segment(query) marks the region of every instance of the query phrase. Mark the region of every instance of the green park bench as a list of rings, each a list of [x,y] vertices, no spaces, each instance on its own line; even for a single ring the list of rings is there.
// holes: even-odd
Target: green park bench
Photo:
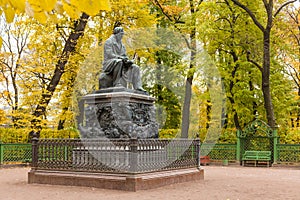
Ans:
[[[248,160],[249,161],[254,162],[255,167],[256,166],[261,162],[267,163],[268,168],[269,167],[271,162],[271,151],[245,151],[242,158],[242,164],[244,167]]]

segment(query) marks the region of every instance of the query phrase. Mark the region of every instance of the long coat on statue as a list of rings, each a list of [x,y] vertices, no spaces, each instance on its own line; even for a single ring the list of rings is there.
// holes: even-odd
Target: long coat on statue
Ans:
[[[104,52],[103,71],[106,73],[110,74],[114,69],[117,64],[123,61],[121,59],[126,57],[126,49],[122,42],[117,42],[117,41],[114,34],[111,36],[106,41],[104,47]]]
[[[110,86],[117,86],[121,85],[125,87],[127,87],[127,83],[131,83],[134,89],[142,89],[142,85],[139,67],[137,65],[133,64],[129,66],[125,66],[123,59],[125,58],[129,59],[128,58],[126,54],[126,49],[122,42],[118,42],[115,35],[110,36],[106,41],[104,47],[104,51],[103,72],[108,76],[106,77],[111,77],[112,85]],[[100,78],[101,80],[101,76],[100,74]]]

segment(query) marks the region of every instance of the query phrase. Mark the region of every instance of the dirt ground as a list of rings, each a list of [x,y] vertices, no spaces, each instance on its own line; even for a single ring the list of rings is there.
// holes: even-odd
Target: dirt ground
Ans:
[[[291,199],[300,200],[300,168],[282,168],[274,167],[268,168],[256,167],[224,166],[204,166],[205,176],[205,181],[189,182],[171,185],[155,189],[135,192],[131,192],[93,188],[80,187],[27,184],[27,173],[31,168],[16,168],[0,169],[0,200],[132,200],[136,199],[141,200],[158,200],[162,199],[175,200],[250,200],[272,200],[289,200]]]

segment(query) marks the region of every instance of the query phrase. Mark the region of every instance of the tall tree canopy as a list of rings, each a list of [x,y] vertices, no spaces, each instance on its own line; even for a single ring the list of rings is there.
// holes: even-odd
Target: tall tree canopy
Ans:
[[[248,3],[237,0],[230,0],[235,4],[244,10],[251,18],[254,24],[259,28],[262,33],[263,37],[263,52],[262,61],[258,62],[250,58],[250,55],[248,60],[260,69],[262,77],[262,88],[264,100],[264,105],[266,110],[267,118],[268,123],[271,128],[276,128],[276,120],[272,101],[270,81],[271,59],[271,31],[274,24],[274,20],[284,7],[288,5],[297,1],[298,0],[292,0],[279,4],[281,2],[276,2],[276,3],[272,0],[263,0],[261,1]],[[256,14],[256,7],[260,5],[262,3],[265,9],[263,20],[261,16]]]
[[[126,0],[96,1],[62,0],[40,1],[10,0],[5,0],[0,2],[0,9],[3,14],[2,41],[0,56],[0,98],[2,105],[11,106],[8,113],[6,107],[0,107],[4,114],[21,126],[27,126],[31,122],[37,130],[46,125],[52,125],[61,129],[74,126],[78,97],[98,89],[97,79],[101,69],[103,43],[111,34],[114,27],[120,25],[133,36],[140,37],[139,45],[135,46],[129,36],[127,49],[129,56],[135,55],[144,75],[145,86],[162,107],[158,108],[159,113],[167,112],[160,117],[165,121],[161,128],[172,128],[177,129],[182,125],[182,137],[187,137],[190,130],[203,133],[211,127],[213,119],[212,112],[213,103],[209,84],[202,80],[207,75],[205,70],[201,71],[204,64],[197,59],[197,39],[215,63],[221,75],[227,97],[226,102],[227,110],[223,109],[222,113],[224,129],[243,129],[246,123],[252,120],[257,111],[274,129],[278,124],[284,127],[287,123],[293,127],[300,126],[299,101],[300,97],[299,76],[299,9],[293,0],[286,1],[260,0],[251,1],[241,0],[198,1],[190,0],[150,0],[144,1]],[[150,42],[157,43],[171,39],[171,35],[166,36],[158,32],[161,27],[178,33],[185,43],[185,49],[188,54],[179,54],[174,51],[161,48],[148,48]],[[146,27],[151,27],[152,32],[140,31]],[[154,32],[162,40],[154,39]],[[159,80],[157,84],[152,84],[154,79]],[[185,95],[180,94],[183,90],[185,86]],[[188,126],[192,120],[193,126]],[[207,61],[206,65],[213,64]],[[11,45],[15,41],[17,45]]]

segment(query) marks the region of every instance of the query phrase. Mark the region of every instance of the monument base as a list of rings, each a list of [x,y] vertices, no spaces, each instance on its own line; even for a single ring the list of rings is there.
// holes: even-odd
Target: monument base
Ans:
[[[97,188],[110,189],[130,191],[134,191],[151,189],[173,184],[190,181],[203,180],[204,178],[204,170],[195,168],[190,168],[186,169],[182,169],[165,171],[134,174],[126,173],[96,173],[76,172],[58,171],[36,170],[31,170],[28,174],[28,183],[31,184],[35,183],[42,184],[60,185],[93,187]]]
[[[89,138],[158,138],[158,124],[156,121],[155,115],[154,98],[145,93],[140,91],[127,89],[122,87],[113,87],[111,88],[101,89],[92,94],[88,94],[82,98],[79,105],[80,115],[78,120],[81,137],[86,139]]]

